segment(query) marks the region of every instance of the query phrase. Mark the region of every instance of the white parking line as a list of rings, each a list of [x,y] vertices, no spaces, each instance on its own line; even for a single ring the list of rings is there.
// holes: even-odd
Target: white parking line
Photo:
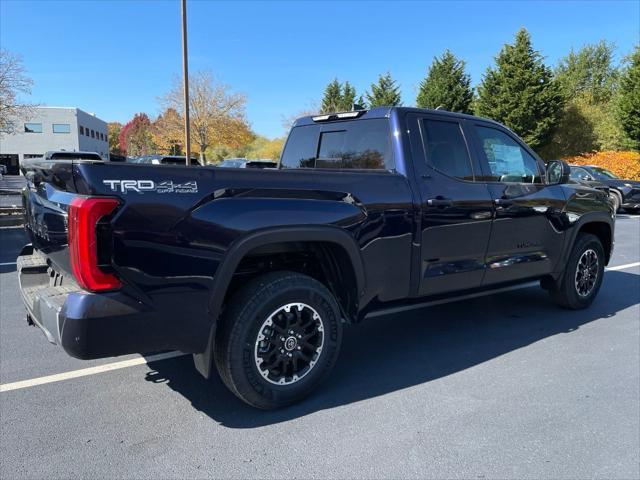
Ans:
[[[186,353],[175,351],[153,355],[148,357],[142,357],[77,370],[26,380],[10,383],[0,385],[0,393],[15,390],[76,378],[93,375],[110,371],[154,362],[187,355]]]
[[[187,355],[186,353],[175,351],[153,355],[148,357],[141,357],[102,365],[93,367],[56,374],[5,384],[0,384],[0,393],[42,385],[70,379],[93,375],[110,371],[120,369],[136,366]],[[607,271],[617,271],[636,267],[640,265],[640,261],[606,268]],[[513,289],[527,288],[533,285],[529,283],[518,286],[508,288]]]
[[[635,267],[640,266],[640,262],[635,262],[633,263],[625,264],[606,268],[607,271],[615,271],[622,270]]]
[[[7,262],[3,263],[0,263],[0,266],[3,266],[16,265],[16,262]]]

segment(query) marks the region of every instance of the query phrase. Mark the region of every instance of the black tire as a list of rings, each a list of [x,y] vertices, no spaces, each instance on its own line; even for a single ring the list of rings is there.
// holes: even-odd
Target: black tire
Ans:
[[[225,309],[216,337],[214,356],[217,368],[223,381],[234,394],[248,404],[261,409],[279,408],[299,401],[313,391],[330,373],[337,359],[342,339],[342,325],[340,311],[335,299],[325,286],[311,277],[294,272],[282,271],[265,274],[250,281],[235,294]],[[287,328],[297,320],[289,315],[297,315],[300,323],[306,323],[307,332],[311,332],[314,350],[295,351],[302,345],[308,345],[301,335],[291,335],[300,338],[300,344],[293,340],[285,346],[284,338],[275,329]],[[259,356],[266,341],[269,358],[278,358],[273,369],[262,369]],[[261,342],[258,337],[270,329],[270,335]],[[314,358],[307,363],[307,357],[301,357],[306,353]],[[298,355],[294,358],[280,358],[287,356]],[[273,383],[279,381],[289,382],[285,384]],[[302,326],[296,326],[302,334]],[[272,324],[266,324],[271,318]],[[290,344],[295,344],[289,351]],[[272,372],[280,372],[279,376]]]
[[[636,208],[630,209],[631,208],[626,208],[625,211],[629,214],[636,215],[640,214],[640,209]]]
[[[614,190],[610,190],[609,195],[609,197],[613,205],[614,211],[616,213],[620,211],[620,208],[622,203],[622,199],[621,194]]]
[[[605,258],[604,249],[598,237],[591,234],[580,233],[577,237],[559,285],[549,290],[553,300],[562,307],[575,310],[586,308],[592,303],[600,288],[603,279]],[[594,252],[597,259],[597,265],[586,278],[584,274],[578,274],[579,263],[584,267],[589,264],[589,259],[594,257],[588,252]],[[593,272],[596,276],[593,280]]]

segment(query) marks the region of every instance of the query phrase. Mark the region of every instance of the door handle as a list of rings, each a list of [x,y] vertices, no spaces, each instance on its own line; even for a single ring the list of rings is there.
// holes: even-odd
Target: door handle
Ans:
[[[447,199],[442,197],[435,197],[437,198],[432,198],[427,200],[427,204],[430,206],[437,207],[448,207],[453,205],[453,203],[451,199]]]

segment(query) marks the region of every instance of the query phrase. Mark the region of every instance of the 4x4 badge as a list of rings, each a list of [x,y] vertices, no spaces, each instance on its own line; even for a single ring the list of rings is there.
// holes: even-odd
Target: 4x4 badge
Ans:
[[[103,180],[103,184],[107,185],[113,191],[123,193],[134,192],[142,194],[146,192],[165,193],[198,193],[197,181],[190,181],[182,183],[175,182],[171,180],[166,180],[158,182],[151,180]]]

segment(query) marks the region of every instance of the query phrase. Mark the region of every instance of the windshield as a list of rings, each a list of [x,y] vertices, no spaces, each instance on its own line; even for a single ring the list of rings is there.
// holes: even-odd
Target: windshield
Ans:
[[[246,163],[246,168],[276,168],[277,166],[277,162],[267,161],[250,161]]]
[[[177,165],[185,165],[186,163],[186,158],[176,157],[165,157],[161,158],[160,163],[164,164]]]
[[[609,179],[614,179],[619,178],[611,172],[603,168],[599,167],[591,167],[591,170],[596,178],[604,180]]]
[[[218,165],[219,167],[230,168],[242,168],[245,162],[241,160],[224,160]]]
[[[98,160],[102,160],[102,157],[96,153],[71,152],[57,152],[50,155],[50,159],[65,159],[78,160],[83,159]]]

